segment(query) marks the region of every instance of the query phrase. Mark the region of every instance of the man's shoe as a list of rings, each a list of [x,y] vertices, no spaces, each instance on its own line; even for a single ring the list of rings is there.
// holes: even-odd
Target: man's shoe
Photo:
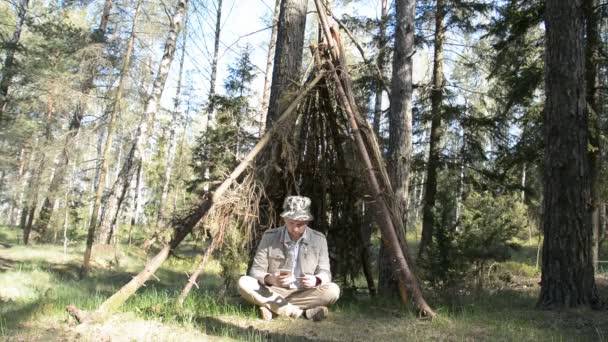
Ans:
[[[310,320],[317,321],[321,321],[327,318],[329,314],[328,308],[324,306],[318,306],[320,307],[316,307],[305,310],[305,317]]]
[[[260,318],[265,321],[271,321],[273,317],[273,313],[268,308],[260,306],[261,307],[258,307]]]

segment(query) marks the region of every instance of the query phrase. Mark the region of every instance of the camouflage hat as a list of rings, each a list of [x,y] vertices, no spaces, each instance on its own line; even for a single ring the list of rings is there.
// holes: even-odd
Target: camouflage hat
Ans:
[[[311,202],[310,198],[302,196],[289,196],[285,198],[283,205],[283,211],[280,215],[281,217],[300,221],[309,221],[313,219],[310,209]]]

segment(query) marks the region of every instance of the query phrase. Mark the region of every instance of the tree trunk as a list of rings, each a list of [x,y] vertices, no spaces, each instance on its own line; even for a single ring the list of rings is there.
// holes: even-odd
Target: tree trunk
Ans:
[[[144,112],[137,128],[134,139],[131,145],[129,154],[121,168],[120,174],[113,186],[107,198],[107,203],[116,203],[115,210],[105,215],[102,221],[100,230],[104,233],[104,240],[109,241],[112,235],[112,225],[116,220],[121,208],[122,200],[126,193],[129,184],[138,165],[142,163],[142,159],[145,154],[144,148],[150,137],[150,132],[153,125],[160,101],[175,53],[177,38],[180,32],[188,3],[188,0],[178,0],[175,13],[171,19],[169,34],[165,42],[164,51],[151,91],[147,99]]]
[[[397,0],[396,5],[396,11],[397,21],[393,61],[390,103],[389,123],[388,167],[390,181],[396,196],[397,206],[395,214],[400,216],[403,222],[407,222],[407,213],[409,193],[409,183],[412,149],[412,58],[414,51],[414,34],[415,0]],[[398,282],[391,265],[389,254],[384,250],[385,246],[381,245],[380,253],[382,257],[380,265],[379,286],[379,292],[386,294],[396,294],[398,289]],[[405,242],[405,236],[401,239]],[[402,226],[397,228],[403,230]],[[380,93],[382,88],[379,86]]]
[[[105,0],[104,4],[104,8],[102,13],[100,25],[98,30],[102,33],[102,39],[105,34],[109,22],[110,12],[110,11],[112,7],[112,0]]]
[[[603,243],[608,235],[608,226],[607,207],[607,203],[600,203],[600,209],[599,220],[600,222],[599,227],[598,250],[601,248]]]
[[[437,0],[436,5],[434,53],[433,70],[433,79],[431,93],[431,127],[429,155],[424,195],[423,218],[421,239],[418,254],[419,259],[424,255],[432,242],[433,232],[435,222],[433,214],[436,199],[437,185],[437,175],[439,167],[439,161],[441,152],[442,126],[441,122],[443,93],[443,48],[445,37],[444,19],[445,13],[445,9],[444,0]]]
[[[136,177],[135,187],[133,190],[133,209],[131,215],[128,237],[128,243],[130,247],[132,240],[132,233],[133,227],[139,223],[139,211],[141,207],[140,203],[142,196],[141,191],[142,191],[141,187],[142,181],[142,166],[141,163],[138,167]]]
[[[589,130],[585,99],[584,22],[583,1],[547,0],[545,9],[546,43],[545,70],[545,88],[546,98],[543,124],[545,149],[544,162],[544,196],[543,225],[544,237],[542,260],[541,290],[537,306],[544,309],[559,309],[587,305],[594,307],[601,305],[595,282],[591,251],[592,230],[590,205],[591,199],[590,166],[588,148]]]
[[[95,199],[92,213],[88,230],[86,246],[82,270],[82,276],[86,275],[89,271],[92,248],[95,236],[95,231],[97,227],[97,218],[105,188],[104,184],[108,169],[109,152],[112,144],[115,122],[121,110],[122,93],[126,83],[136,33],[137,22],[141,7],[142,1],[140,0],[137,3],[133,19],[131,34],[124,57],[123,65],[121,69],[119,84],[114,98],[112,110],[110,112],[107,127],[107,136],[103,150]]]
[[[165,204],[168,194],[175,161],[176,147],[176,131],[183,119],[180,110],[180,100],[182,80],[187,38],[187,31],[188,17],[186,13],[184,21],[184,25],[182,47],[176,92],[176,96],[174,100],[174,106],[172,114],[172,119],[170,125],[170,129],[166,152],[167,158],[164,178],[162,180],[161,194],[158,207],[157,222],[157,226],[165,219]]]
[[[211,72],[209,92],[208,100],[206,125],[203,131],[206,133],[209,126],[211,124],[213,113],[215,109],[215,90],[217,74],[217,67],[218,61],[219,49],[221,30],[221,18],[222,12],[223,0],[217,0],[216,15],[214,46],[213,60],[211,66]]]
[[[38,193],[40,185],[40,182],[45,165],[46,160],[44,154],[40,152],[36,153],[38,161],[36,167],[32,169],[27,189],[26,198],[26,204],[23,208],[21,221],[21,225],[23,229],[23,241],[26,246],[29,242],[30,235],[33,227],[34,217],[38,201]]]
[[[300,80],[304,42],[306,20],[307,0],[283,0],[280,6],[275,55],[268,111],[266,118],[266,128],[271,127],[286,107],[288,100],[300,87]],[[278,222],[278,214],[287,191],[286,180],[288,176],[285,172],[286,168],[282,166],[282,159],[280,153],[281,148],[278,143],[272,150],[267,151],[261,159],[268,162],[272,161],[280,164],[265,169],[266,173],[261,176],[265,185],[265,192],[269,201],[261,206],[261,230],[269,226],[274,222]],[[253,241],[252,246],[257,245],[257,241]],[[255,234],[256,237],[262,234]]]
[[[383,96],[383,85],[384,69],[386,61],[386,54],[385,50],[387,45],[386,30],[388,19],[388,0],[381,0],[381,12],[380,25],[378,35],[378,56],[376,61],[380,76],[376,81],[375,90],[375,101],[373,123],[373,130],[377,137],[380,137],[380,125],[382,118]],[[401,14],[397,14],[398,17]]]
[[[294,120],[290,122],[291,116],[299,103],[321,79],[324,74],[320,73],[304,90],[302,90],[277,121],[276,125],[269,129],[237,167],[232,172],[227,179],[222,182],[212,195],[202,198],[200,204],[192,208],[191,214],[181,220],[173,226],[174,230],[174,235],[170,243],[160,250],[160,252],[147,263],[143,271],[141,272],[101,305],[98,311],[102,316],[109,314],[116,310],[150,278],[168,257],[170,252],[175,249],[194,227],[206,214],[209,210],[223,195],[237,179],[250,165],[253,161],[279,129],[290,129]]]
[[[461,121],[461,141],[459,161],[460,162],[459,169],[459,173],[457,189],[456,200],[456,205],[454,223],[452,226],[452,229],[458,229],[459,223],[461,216],[462,210],[462,206],[465,199],[466,171],[466,159],[467,141],[465,128]],[[465,108],[468,104],[465,99]],[[525,163],[524,165],[524,176],[525,174]],[[530,231],[530,241],[531,239],[531,229]],[[525,183],[525,180],[522,180],[522,183]]]
[[[369,203],[363,202],[362,207],[363,219],[360,226],[359,232],[362,243],[360,255],[363,271],[367,284],[369,293],[371,297],[375,297],[378,292],[374,280],[374,276],[372,271],[371,252],[372,249],[371,236],[373,230],[372,213],[370,212]],[[391,261],[388,258],[386,260]]]
[[[6,43],[6,54],[2,70],[2,74],[0,78],[0,126],[3,126],[4,116],[8,102],[8,93],[11,82],[15,72],[15,55],[20,38],[28,8],[29,0],[22,0],[16,5],[17,19],[15,29],[14,29],[12,38]]]
[[[599,244],[599,212],[600,196],[599,191],[600,187],[599,176],[601,168],[600,119],[599,115],[601,110],[599,103],[599,68],[598,63],[600,58],[599,51],[601,43],[599,33],[599,15],[597,5],[597,0],[585,0],[584,5],[586,20],[585,70],[586,97],[589,125],[589,145],[592,147],[589,149],[591,192],[592,218],[592,229],[593,233],[592,246],[592,255],[594,267],[597,271],[598,262]]]
[[[265,115],[268,111],[270,95],[271,78],[270,78],[273,65],[273,60],[275,56],[276,38],[278,29],[278,25],[280,9],[280,0],[275,0],[274,13],[273,12],[272,28],[270,40],[268,47],[268,50],[266,66],[264,77],[264,87],[262,99],[262,105],[260,121],[260,136],[264,129],[264,125]]]
[[[28,159],[32,154],[28,155],[26,151],[25,145],[20,148],[18,167],[18,176],[16,182],[18,185],[18,192],[13,199],[9,213],[9,225],[14,226],[16,223],[19,210],[23,202],[23,197],[25,190],[26,183],[25,180],[25,173],[26,167],[28,163]]]

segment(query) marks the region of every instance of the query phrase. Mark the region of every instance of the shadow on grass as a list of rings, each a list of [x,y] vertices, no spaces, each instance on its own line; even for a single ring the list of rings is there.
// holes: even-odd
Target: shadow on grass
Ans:
[[[33,315],[40,311],[42,306],[46,305],[48,303],[45,301],[40,301],[31,303],[18,305],[9,303],[8,304],[4,303],[0,309],[0,316],[3,316],[6,320],[9,329],[16,329],[19,323],[29,321]]]
[[[7,259],[0,257],[0,272],[5,271],[7,271],[13,268],[15,263],[13,260]]]
[[[226,336],[240,340],[255,341],[286,341],[299,342],[324,341],[321,339],[313,338],[285,333],[254,328],[253,326],[243,327],[222,320],[211,316],[200,316],[195,319],[197,323],[206,327],[206,333],[212,335],[226,337]]]

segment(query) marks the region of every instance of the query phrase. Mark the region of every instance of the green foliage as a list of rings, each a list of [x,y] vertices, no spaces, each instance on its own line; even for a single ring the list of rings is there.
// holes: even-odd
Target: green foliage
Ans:
[[[251,47],[246,46],[235,63],[228,68],[229,74],[225,82],[226,96],[218,95],[211,99],[216,112],[214,125],[209,124],[207,131],[198,137],[192,152],[192,165],[195,176],[195,180],[190,183],[190,191],[195,191],[202,187],[207,187],[222,181],[237,164],[238,157],[247,151],[250,146],[251,139],[246,129],[253,111],[249,104],[250,85],[255,76],[253,64],[250,59],[250,53]]]
[[[447,289],[461,286],[466,282],[476,278],[480,286],[483,286],[483,277],[490,261],[502,262],[510,259],[512,252],[521,246],[512,241],[518,234],[529,229],[529,224],[526,207],[515,196],[506,194],[494,195],[486,192],[482,193],[470,192],[464,202],[460,219],[456,226],[448,226],[449,219],[446,218],[446,210],[439,207],[441,227],[436,227],[433,245],[428,257],[424,261],[427,271],[427,277],[438,289]]]
[[[470,193],[465,201],[460,224],[461,229],[457,241],[460,246],[463,256],[471,262],[482,263],[490,260],[505,261],[509,259],[513,250],[520,246],[510,241],[521,231],[527,231],[529,223],[525,206],[514,195],[500,195],[496,196],[486,193]]]

